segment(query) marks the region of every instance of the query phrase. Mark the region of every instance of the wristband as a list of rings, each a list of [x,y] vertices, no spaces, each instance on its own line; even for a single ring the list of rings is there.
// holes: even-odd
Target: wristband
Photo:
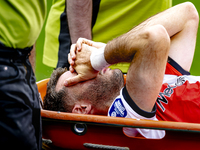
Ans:
[[[94,69],[98,71],[100,71],[104,68],[110,66],[110,64],[105,60],[104,53],[105,46],[97,50],[92,51],[90,58],[90,61],[93,68]]]

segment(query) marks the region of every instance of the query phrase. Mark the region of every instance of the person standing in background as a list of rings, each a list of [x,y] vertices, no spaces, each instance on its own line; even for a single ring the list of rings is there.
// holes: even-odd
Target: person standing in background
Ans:
[[[9,149],[32,150],[37,150],[42,148],[42,138],[40,108],[40,100],[35,77],[29,58],[34,45],[40,33],[43,26],[46,15],[46,0],[22,0],[24,1],[16,0],[10,1],[6,0],[2,0],[0,7],[0,78],[0,96],[0,142],[1,148]]]
[[[46,65],[54,68],[59,67],[67,67],[68,69],[69,65],[68,60],[66,59],[70,50],[71,43],[75,43],[80,36],[83,37],[87,37],[88,39],[92,39],[92,35],[91,30],[95,22],[99,8],[99,6],[100,0],[85,0],[83,1],[79,0],[73,1],[75,0],[53,0],[53,3],[49,13],[45,29],[45,39],[44,48],[43,63]]]
[[[146,0],[131,0],[121,1],[115,0],[111,1],[107,0],[87,0],[83,1],[63,0],[62,1],[54,0],[49,15],[46,26],[45,33],[44,53],[43,58],[43,62],[44,64],[53,68],[62,67],[70,67],[67,58],[68,52],[69,54],[71,44],[76,42],[79,37],[87,38],[92,40],[106,43],[111,40],[125,33],[149,17],[168,8],[172,6],[172,0],[159,0],[161,1],[153,0],[150,1]],[[121,69],[126,74],[129,65],[124,63],[111,66],[112,69],[117,68]]]

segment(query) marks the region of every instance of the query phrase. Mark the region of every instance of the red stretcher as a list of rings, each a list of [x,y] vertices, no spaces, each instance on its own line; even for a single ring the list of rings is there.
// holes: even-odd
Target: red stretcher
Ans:
[[[111,117],[96,115],[85,115],[52,111],[41,109],[42,122],[42,126],[43,148],[52,150],[53,149],[63,149],[90,150],[95,149],[122,150],[132,150],[136,149],[143,150],[151,149],[156,150],[189,150],[187,149],[196,150],[200,150],[200,124],[179,122],[161,121],[139,120],[132,119],[128,118],[123,118]],[[140,128],[155,129],[162,130],[166,130],[166,136],[162,139],[148,139],[141,137],[134,137],[134,138],[126,136],[123,132],[123,127]],[[41,81],[37,82],[39,92],[42,98],[45,96],[47,83],[49,79],[46,79]]]

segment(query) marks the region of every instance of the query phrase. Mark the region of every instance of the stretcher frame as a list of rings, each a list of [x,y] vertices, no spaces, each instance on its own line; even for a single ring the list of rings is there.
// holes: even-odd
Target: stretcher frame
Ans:
[[[75,149],[79,150],[104,149],[110,149],[115,150],[119,149],[124,150],[141,149],[139,150],[154,149],[170,150],[185,149],[193,149],[191,150],[199,149],[200,145],[200,124],[194,123],[189,123],[166,121],[161,121],[139,120],[129,118],[111,117],[96,115],[86,115],[69,113],[52,111],[41,109],[43,137],[43,146],[47,149]],[[140,128],[151,129],[166,130],[166,136],[162,139],[147,139],[143,137],[130,137],[126,136],[123,132],[123,127]],[[44,79],[44,80],[37,82],[38,89],[42,99],[45,96],[47,83],[50,79]]]

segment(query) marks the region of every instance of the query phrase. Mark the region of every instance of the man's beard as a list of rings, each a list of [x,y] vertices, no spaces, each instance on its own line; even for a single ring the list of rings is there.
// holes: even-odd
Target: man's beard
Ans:
[[[123,74],[120,69],[116,69],[114,70],[113,71],[112,76],[108,77],[110,78],[105,78],[103,77],[95,79],[94,81],[89,87],[87,91],[88,91],[87,93],[88,99],[90,99],[93,106],[94,106],[101,110],[108,110],[110,106],[113,101],[120,93],[121,88],[124,86],[124,81]]]

